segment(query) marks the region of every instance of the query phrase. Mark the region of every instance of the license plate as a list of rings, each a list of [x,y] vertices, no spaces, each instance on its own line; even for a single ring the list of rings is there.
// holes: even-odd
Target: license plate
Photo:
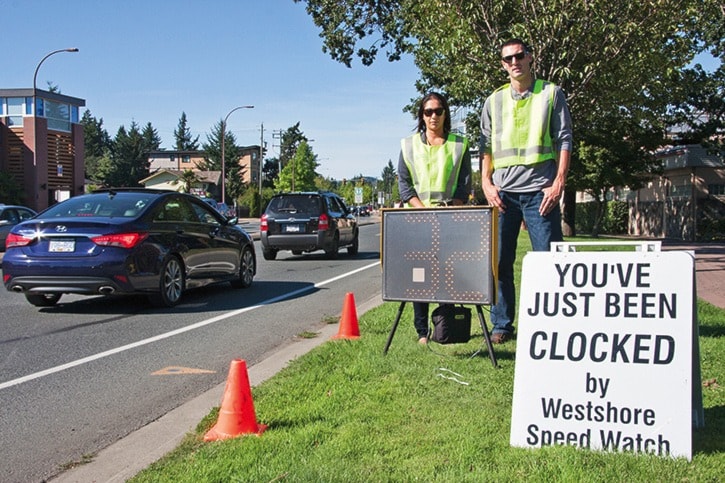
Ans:
[[[51,240],[49,244],[49,252],[60,253],[73,252],[75,248],[75,242],[72,240]]]
[[[296,233],[300,232],[300,226],[298,225],[285,225],[285,232],[288,233]]]

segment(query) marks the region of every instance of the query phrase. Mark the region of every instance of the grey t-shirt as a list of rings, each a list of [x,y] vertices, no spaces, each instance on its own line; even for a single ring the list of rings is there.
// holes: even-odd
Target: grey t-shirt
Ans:
[[[516,165],[493,170],[493,183],[504,191],[515,192],[534,192],[551,185],[556,176],[557,170],[557,163],[555,159],[531,166]],[[551,134],[555,151],[566,150],[571,151],[572,135],[572,124],[564,93],[559,87],[555,86],[554,102],[551,121]],[[481,134],[480,153],[491,153],[491,110],[489,97],[485,102],[481,117]],[[531,90],[521,94],[510,88],[511,95],[515,99],[523,99],[531,95]]]

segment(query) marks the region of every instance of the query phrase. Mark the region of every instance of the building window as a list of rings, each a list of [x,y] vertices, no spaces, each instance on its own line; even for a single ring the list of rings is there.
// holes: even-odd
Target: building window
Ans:
[[[9,117],[7,117],[7,124],[10,126],[17,125],[22,126],[23,122],[23,114],[25,109],[24,100],[23,98],[6,98],[6,106],[5,115]]]
[[[190,155],[183,155],[182,158],[182,163],[190,163],[191,161]]]
[[[48,128],[54,130],[69,131],[71,130],[70,121],[70,105],[63,103],[48,100],[44,100],[46,111],[46,117],[48,120]]]

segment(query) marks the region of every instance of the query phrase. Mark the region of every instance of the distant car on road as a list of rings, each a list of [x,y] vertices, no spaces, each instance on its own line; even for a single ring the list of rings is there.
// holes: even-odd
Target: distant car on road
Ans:
[[[260,221],[261,242],[263,249],[263,255],[266,260],[274,260],[279,250],[291,250],[294,255],[320,250],[324,250],[328,258],[336,258],[340,247],[347,247],[348,254],[354,255],[358,254],[359,234],[357,220],[339,196],[330,192],[295,192],[278,194],[271,199]]]
[[[156,305],[171,307],[177,304],[185,290],[227,280],[234,288],[245,288],[250,286],[256,273],[256,254],[251,236],[236,224],[236,219],[227,219],[198,197],[173,191],[121,188],[99,190],[89,194],[74,197],[52,206],[33,219],[22,222],[14,227],[7,237],[7,249],[2,262],[5,287],[11,291],[24,294],[29,303],[43,307],[55,305],[63,294],[101,295],[143,293]]]
[[[36,211],[24,206],[0,204],[0,251],[5,251],[5,244],[7,235],[14,226],[22,221],[29,219],[37,215]]]

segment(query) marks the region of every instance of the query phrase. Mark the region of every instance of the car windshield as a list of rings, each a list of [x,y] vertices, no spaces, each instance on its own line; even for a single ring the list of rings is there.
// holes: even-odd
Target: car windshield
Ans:
[[[316,214],[320,213],[320,195],[289,195],[276,197],[271,200],[267,211],[271,214],[280,213],[295,213]]]
[[[64,217],[124,217],[131,218],[137,216],[157,195],[134,192],[123,192],[121,193],[99,193],[74,197],[52,206],[42,213],[38,218],[42,219]]]

